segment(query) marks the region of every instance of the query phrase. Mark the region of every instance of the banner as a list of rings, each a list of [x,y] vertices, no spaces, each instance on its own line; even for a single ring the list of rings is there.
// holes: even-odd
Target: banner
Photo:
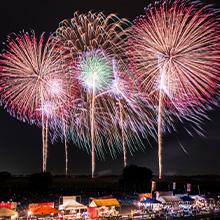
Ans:
[[[75,200],[76,202],[76,196],[64,196],[62,197],[63,199],[63,203],[68,202],[66,201],[71,201]]]
[[[176,182],[173,182],[173,190],[177,189],[176,188]]]
[[[13,203],[0,203],[0,208],[4,207],[10,209],[11,209],[11,204]]]
[[[99,215],[98,210],[96,207],[88,207],[87,210],[88,215],[89,219],[96,218],[94,219],[98,219]]]
[[[51,207],[54,208],[54,202],[49,202],[47,203],[35,203],[29,204],[29,210],[30,208],[34,208],[44,205],[46,205]]]
[[[13,202],[9,203],[10,202],[5,203],[1,202],[3,203],[0,203],[0,208],[3,207],[13,210],[16,210],[17,206],[17,202]]]
[[[151,192],[157,191],[156,190],[156,181],[152,181],[152,185]]]
[[[191,192],[191,184],[187,183],[187,192]]]

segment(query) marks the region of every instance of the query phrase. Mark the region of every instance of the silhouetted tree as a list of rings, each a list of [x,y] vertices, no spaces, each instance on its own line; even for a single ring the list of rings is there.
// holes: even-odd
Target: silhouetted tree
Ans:
[[[52,185],[52,175],[48,172],[45,172],[41,173],[36,173],[32,174],[29,178],[29,186],[33,188],[47,188]]]
[[[128,166],[123,169],[122,178],[120,181],[120,186],[124,188],[126,192],[127,191],[140,192],[145,192],[150,191],[151,182],[152,178],[152,172],[149,168],[143,167],[139,167],[135,165],[131,165],[129,166]]]

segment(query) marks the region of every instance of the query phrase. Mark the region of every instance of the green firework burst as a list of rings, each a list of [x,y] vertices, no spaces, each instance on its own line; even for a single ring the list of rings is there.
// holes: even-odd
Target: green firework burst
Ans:
[[[113,79],[114,74],[113,71],[113,65],[111,61],[111,57],[110,59],[104,54],[100,52],[102,51],[97,50],[93,51],[87,52],[81,57],[79,67],[80,65],[80,78],[83,83],[84,84],[89,88],[93,88],[94,84],[95,85],[95,89],[100,90],[102,90],[110,85]]]

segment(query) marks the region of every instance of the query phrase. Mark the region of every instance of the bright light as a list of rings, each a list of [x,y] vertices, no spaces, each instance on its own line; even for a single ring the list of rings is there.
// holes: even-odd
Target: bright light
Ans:
[[[50,101],[45,101],[43,104],[43,105],[39,110],[45,114],[48,118],[53,117],[56,113],[57,108],[58,110],[58,105],[54,102]]]
[[[61,89],[61,84],[59,80],[54,79],[49,81],[50,90],[53,95],[56,95],[60,93]]]
[[[112,80],[113,76],[113,69],[112,64],[108,58],[108,56],[101,51],[99,50],[95,50],[93,51],[87,52],[80,58],[79,63],[79,76],[80,80],[84,83],[86,87],[91,88],[93,88],[94,85],[96,89],[104,89],[108,86],[109,86]]]

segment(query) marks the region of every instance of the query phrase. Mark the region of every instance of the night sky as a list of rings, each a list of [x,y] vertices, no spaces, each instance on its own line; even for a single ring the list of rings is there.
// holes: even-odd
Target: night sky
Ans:
[[[8,33],[18,33],[23,30],[27,31],[34,30],[38,38],[42,32],[46,32],[46,36],[55,31],[59,23],[64,19],[73,17],[74,12],[85,13],[92,9],[95,12],[103,11],[106,15],[110,13],[117,13],[120,18],[125,17],[131,21],[137,16],[144,13],[144,7],[153,2],[149,0],[113,0],[109,1],[103,0],[41,0],[35,1],[13,0],[1,1],[0,10],[0,22],[1,27],[0,42],[6,42]],[[178,132],[164,135],[163,140],[164,144],[163,153],[163,174],[170,175],[191,175],[214,174],[220,174],[220,165],[219,161],[220,149],[220,109],[217,108],[207,114],[211,118],[205,122],[203,126],[205,138],[196,134],[192,138],[178,125]],[[24,123],[14,118],[2,107],[0,107],[0,116],[1,120],[0,127],[0,171],[7,171],[13,174],[29,174],[42,171],[42,147],[41,128]],[[136,152],[132,155],[128,155],[128,165],[134,164],[138,166],[147,167],[151,169],[154,175],[158,175],[157,143],[150,138],[151,146],[146,142],[145,147],[145,152],[141,151]],[[84,150],[69,144],[69,175],[78,175],[91,174],[91,156]],[[65,159],[64,144],[60,143],[53,144],[49,144],[47,171],[57,174],[65,174]],[[105,161],[101,160],[97,160],[96,165],[96,174],[121,174],[123,169],[123,156],[121,153],[114,161],[107,153]],[[208,1],[214,4],[216,8],[220,8],[220,1]],[[188,154],[184,152],[179,143],[185,148]],[[4,47],[1,43],[0,47],[1,52]]]

